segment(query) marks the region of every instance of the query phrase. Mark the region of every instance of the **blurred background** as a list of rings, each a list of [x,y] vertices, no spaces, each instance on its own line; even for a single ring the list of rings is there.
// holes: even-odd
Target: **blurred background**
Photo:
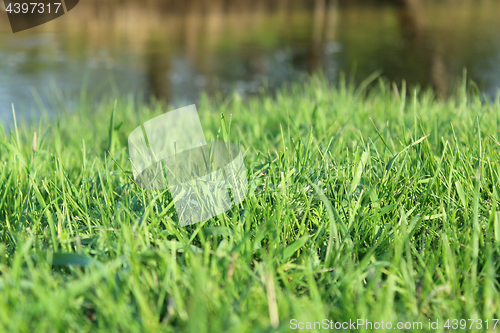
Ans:
[[[17,113],[27,118],[44,109],[50,113],[73,108],[83,93],[90,99],[132,93],[148,98],[153,96],[178,106],[196,103],[201,93],[224,96],[236,90],[245,97],[265,91],[271,93],[285,82],[302,79],[309,73],[320,71],[330,80],[336,80],[342,72],[359,82],[375,71],[399,85],[404,78],[409,86],[433,87],[439,96],[446,97],[461,78],[465,67],[469,76],[488,97],[495,98],[500,88],[500,1],[496,0],[358,0],[81,0],[77,7],[62,17],[39,27],[12,34],[2,1],[0,12],[0,123],[12,122],[12,102]]]

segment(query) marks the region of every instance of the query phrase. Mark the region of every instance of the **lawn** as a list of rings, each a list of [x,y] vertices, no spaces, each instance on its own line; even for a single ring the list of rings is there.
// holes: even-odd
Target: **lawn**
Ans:
[[[318,331],[338,327],[348,331],[359,318],[357,331],[396,329],[399,325],[430,331],[430,323],[440,331],[456,328],[460,330],[492,329],[499,317],[500,173],[500,100],[488,101],[479,95],[474,85],[463,82],[451,99],[437,100],[432,91],[410,90],[372,77],[356,87],[342,79],[330,85],[319,74],[302,83],[292,84],[275,93],[244,99],[235,94],[223,99],[203,97],[197,106],[207,139],[238,143],[244,152],[251,192],[243,203],[210,220],[180,228],[168,190],[144,190],[133,183],[126,139],[131,131],[145,121],[174,108],[158,102],[145,103],[129,96],[92,103],[83,97],[74,110],[27,125],[16,112],[17,125],[0,133],[0,331],[25,332],[253,332]]]

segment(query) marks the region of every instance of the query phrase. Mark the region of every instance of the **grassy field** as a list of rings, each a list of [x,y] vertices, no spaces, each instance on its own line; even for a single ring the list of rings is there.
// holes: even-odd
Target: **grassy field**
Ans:
[[[225,99],[202,98],[198,108],[207,139],[236,142],[244,149],[251,191],[244,203],[216,218],[184,228],[179,228],[168,191],[144,191],[132,182],[127,150],[127,134],[146,120],[174,108],[157,103],[146,105],[129,97],[101,102],[96,108],[83,98],[76,110],[31,126],[18,121],[8,135],[0,131],[0,331],[18,332],[160,332],[285,332],[308,322],[325,325],[323,319],[341,322],[360,319],[373,323],[358,326],[360,332],[374,330],[378,325],[397,327],[397,323],[429,331],[429,322],[438,322],[440,332],[447,324],[460,330],[492,329],[499,317],[500,173],[500,101],[484,102],[473,87],[463,83],[453,98],[436,101],[431,91],[416,92],[375,80],[356,86],[342,82],[332,87],[317,75],[303,84],[293,84],[272,96],[268,94],[244,101],[237,94]],[[465,323],[453,319],[479,319]]]

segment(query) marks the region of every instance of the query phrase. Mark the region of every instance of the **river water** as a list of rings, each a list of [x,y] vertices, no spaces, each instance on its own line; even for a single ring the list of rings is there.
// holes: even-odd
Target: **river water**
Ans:
[[[286,0],[190,1],[170,8],[167,1],[115,1],[81,0],[77,7],[63,16],[42,26],[13,34],[8,23],[6,13],[0,11],[0,123],[12,122],[12,103],[19,117],[30,119],[44,109],[49,113],[71,111],[84,93],[88,99],[97,101],[103,96],[116,96],[129,93],[160,98],[178,106],[196,103],[201,93],[226,95],[234,91],[249,96],[265,91],[271,92],[287,81],[300,80],[309,73],[320,70],[329,80],[336,80],[342,71],[360,81],[379,69],[383,76],[399,84],[405,79],[409,86],[433,87],[439,96],[448,97],[466,67],[469,76],[488,97],[497,96],[500,83],[500,1],[491,0],[435,1],[402,0],[400,4],[354,4],[350,2],[321,0],[299,1]]]

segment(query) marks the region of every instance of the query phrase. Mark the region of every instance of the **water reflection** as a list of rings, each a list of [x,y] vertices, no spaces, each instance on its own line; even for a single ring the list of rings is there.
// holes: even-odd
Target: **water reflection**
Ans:
[[[99,98],[102,94],[137,93],[151,94],[178,105],[195,103],[201,91],[226,94],[236,90],[245,95],[255,94],[264,89],[273,90],[284,82],[297,79],[319,68],[333,81],[341,70],[350,73],[355,69],[357,79],[362,79],[380,68],[386,77],[399,83],[405,78],[410,85],[433,86],[441,96],[447,96],[462,73],[463,67],[467,67],[470,78],[476,81],[484,92],[492,96],[497,92],[500,81],[500,1],[490,0],[466,1],[441,1],[397,0],[376,5],[377,0],[361,2],[325,0],[297,1],[288,0],[188,1],[113,1],[84,0],[69,14],[45,25],[12,35],[5,19],[0,22],[0,118],[9,122],[12,102],[18,110],[66,110],[79,96],[83,86],[88,90],[91,98]]]

